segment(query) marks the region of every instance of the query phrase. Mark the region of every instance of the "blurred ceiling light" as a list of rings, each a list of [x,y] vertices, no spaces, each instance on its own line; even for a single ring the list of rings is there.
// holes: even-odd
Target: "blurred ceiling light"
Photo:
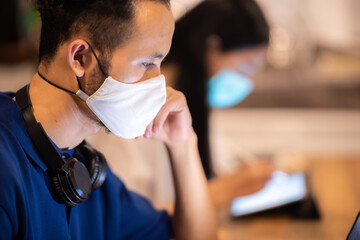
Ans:
[[[204,0],[171,0],[171,6],[172,12],[174,16],[175,20],[177,20],[180,18],[197,5],[203,1]]]
[[[179,19],[182,16],[187,12],[185,6],[181,3],[178,1],[171,1],[171,9],[175,20]]]

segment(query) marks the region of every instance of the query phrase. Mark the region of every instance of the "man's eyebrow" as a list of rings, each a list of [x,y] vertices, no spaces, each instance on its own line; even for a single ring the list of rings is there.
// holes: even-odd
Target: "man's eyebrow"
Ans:
[[[165,56],[163,54],[159,53],[155,53],[148,55],[143,57],[143,58],[148,59],[153,59],[158,58],[156,59],[161,59]]]

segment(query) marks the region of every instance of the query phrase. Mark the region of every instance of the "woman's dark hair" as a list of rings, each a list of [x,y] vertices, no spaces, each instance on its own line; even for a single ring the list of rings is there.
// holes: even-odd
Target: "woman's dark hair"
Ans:
[[[53,58],[60,44],[67,40],[73,35],[82,32],[87,34],[92,45],[101,52],[100,57],[106,69],[108,64],[107,60],[111,57],[113,50],[128,39],[131,35],[132,26],[131,24],[134,17],[134,3],[142,0],[36,0],[36,5],[41,17],[42,27],[41,31],[39,55],[39,61],[48,62]],[[162,3],[169,7],[169,0],[148,0]]]
[[[188,103],[192,116],[194,129],[198,136],[198,144],[201,158],[207,178],[211,176],[211,162],[210,158],[208,125],[209,110],[206,104],[206,84],[208,79],[205,56],[207,46],[206,42],[209,36],[216,36],[220,37],[223,51],[248,47],[252,47],[268,43],[269,33],[269,27],[261,10],[257,4],[252,0],[206,0],[200,4],[181,18],[176,24],[172,47],[167,59],[168,63],[176,63],[179,67],[179,74],[176,80],[177,85],[176,88],[183,92],[188,99]]]

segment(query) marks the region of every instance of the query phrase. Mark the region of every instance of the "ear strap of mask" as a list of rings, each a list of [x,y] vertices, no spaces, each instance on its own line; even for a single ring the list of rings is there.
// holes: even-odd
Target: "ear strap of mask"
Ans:
[[[108,77],[108,75],[100,63],[100,61],[97,56],[95,52],[90,43],[86,41],[89,46],[90,49],[94,55],[94,56],[96,59],[100,69],[106,78]]]
[[[38,75],[44,80],[48,83],[55,87],[67,92],[71,94],[77,95],[76,94],[76,93],[66,89],[62,87],[57,85],[58,84],[53,83],[46,78],[38,71]],[[78,77],[76,76],[79,88],[80,90],[81,88],[80,83]]]

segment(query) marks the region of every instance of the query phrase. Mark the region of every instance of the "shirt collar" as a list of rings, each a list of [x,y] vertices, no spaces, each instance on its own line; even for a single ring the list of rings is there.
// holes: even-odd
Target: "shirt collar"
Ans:
[[[73,156],[75,150],[74,149],[66,150],[62,150],[50,139],[52,143],[61,156],[66,156],[64,157],[69,158]]]

